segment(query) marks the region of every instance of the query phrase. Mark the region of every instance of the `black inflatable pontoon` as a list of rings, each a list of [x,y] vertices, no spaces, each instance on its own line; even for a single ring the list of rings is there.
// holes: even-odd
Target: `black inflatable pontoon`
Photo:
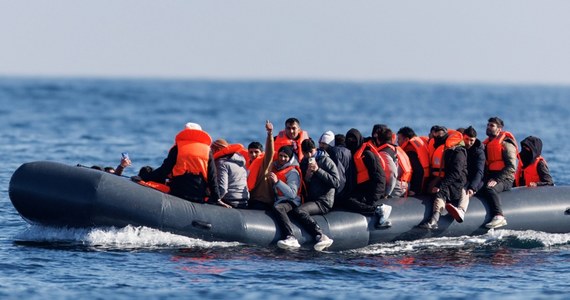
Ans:
[[[9,193],[13,205],[24,219],[31,223],[51,226],[78,227],[112,226],[123,227],[127,225],[144,226],[195,238],[211,241],[233,241],[264,246],[273,244],[281,237],[271,212],[252,210],[229,209],[214,205],[193,203],[138,184],[122,177],[91,169],[52,162],[41,161],[23,164],[13,175],[10,182]],[[483,225],[491,220],[486,202],[476,197],[472,198],[464,223],[455,223],[451,216],[445,215],[439,220],[439,229],[432,231],[416,228],[417,224],[428,218],[432,203],[428,198],[410,198],[389,199],[388,203],[393,206],[391,218],[393,225],[390,229],[374,229],[375,218],[342,211],[334,211],[324,216],[314,216],[320,226],[335,241],[329,250],[341,250],[358,248],[376,243],[444,236],[480,235],[488,231]],[[570,187],[541,187],[537,188],[518,188],[501,194],[503,208],[509,224],[504,229],[521,230],[533,230],[551,233],[570,233]],[[301,244],[311,245],[315,242],[308,233],[295,226],[294,231]]]

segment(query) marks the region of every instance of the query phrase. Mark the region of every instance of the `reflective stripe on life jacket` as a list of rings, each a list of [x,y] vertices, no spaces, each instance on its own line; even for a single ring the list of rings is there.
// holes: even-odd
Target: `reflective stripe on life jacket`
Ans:
[[[278,160],[278,155],[279,149],[283,146],[293,146],[294,151],[297,155],[297,159],[300,163],[303,157],[303,154],[301,148],[301,142],[309,138],[308,132],[302,130],[299,135],[299,138],[294,140],[288,138],[286,134],[285,129],[279,132],[274,141],[274,145],[275,153],[273,158],[274,162]]]
[[[429,177],[430,158],[426,144],[422,138],[416,136],[410,139],[403,144],[402,147],[405,151],[411,151],[416,152],[420,163],[424,171],[424,178]]]
[[[363,161],[363,154],[365,150],[369,150],[374,153],[380,162],[382,169],[387,168],[383,160],[373,144],[370,142],[366,142],[356,151],[353,157],[356,169],[357,175],[357,184],[359,184],[370,180],[368,170]]]
[[[546,162],[542,156],[538,156],[533,163],[529,165],[523,169],[522,163],[523,162],[519,160],[517,169],[515,175],[515,186],[521,186],[522,183],[520,179],[524,175],[524,182],[526,186],[530,186],[530,182],[539,182],[541,181],[540,177],[538,173],[538,165],[540,161]]]
[[[236,153],[240,154],[241,155],[248,161],[248,153],[247,151],[242,144],[231,144],[221,149],[213,154],[214,159],[218,159],[218,158]]]
[[[505,131],[501,131],[498,136],[491,140],[488,138],[483,141],[483,144],[485,144],[486,160],[486,166],[489,171],[500,171],[505,167],[505,163],[502,155],[504,150],[503,141],[507,138],[512,139],[513,143],[518,150],[515,137],[509,132]]]
[[[453,130],[448,130],[447,134],[448,136],[444,144],[440,145],[434,149],[435,139],[431,139],[429,142],[428,150],[430,154],[430,166],[431,174],[434,176],[443,178],[445,176],[444,169],[444,160],[443,156],[446,149],[453,147],[460,144],[463,140],[463,136],[460,132]]]
[[[175,140],[178,148],[178,153],[175,166],[173,167],[172,174],[174,176],[180,176],[188,173],[196,175],[201,175],[206,182],[208,178],[207,173],[208,162],[210,151],[211,138],[205,131],[192,129],[184,129],[177,135]]]

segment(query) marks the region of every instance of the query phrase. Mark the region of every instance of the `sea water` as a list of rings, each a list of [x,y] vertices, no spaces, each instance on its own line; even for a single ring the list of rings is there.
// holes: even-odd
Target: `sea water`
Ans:
[[[8,190],[11,174],[24,162],[48,160],[70,164],[117,166],[122,152],[128,152],[134,164],[124,174],[131,177],[144,165],[159,166],[174,141],[174,137],[186,122],[197,122],[214,137],[246,145],[253,140],[264,142],[266,120],[273,122],[276,130],[282,129],[287,118],[295,116],[314,139],[328,129],[341,134],[355,127],[368,136],[374,124],[385,123],[395,131],[408,125],[421,135],[426,135],[432,125],[442,125],[451,128],[474,126],[482,140],[485,136],[485,126],[489,117],[498,115],[519,141],[530,134],[540,137],[544,142],[543,154],[557,185],[569,185],[570,87],[389,82],[340,82],[218,81],[131,79],[0,78],[0,150],[3,166],[0,170],[0,297],[4,299],[75,299],[79,298],[110,299],[222,299],[325,299],[440,298],[567,299],[570,295],[570,234],[550,234],[542,232],[499,229],[478,237],[438,238],[380,244],[342,252],[288,251],[229,242],[208,242],[143,227],[74,229],[31,226],[20,217],[9,200]]]

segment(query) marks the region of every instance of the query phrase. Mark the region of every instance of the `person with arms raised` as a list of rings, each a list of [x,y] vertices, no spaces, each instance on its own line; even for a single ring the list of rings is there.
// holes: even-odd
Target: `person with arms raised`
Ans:
[[[273,183],[269,176],[273,164],[274,148],[274,142],[272,134],[273,130],[273,125],[268,119],[265,124],[266,133],[265,152],[258,153],[258,151],[264,149],[252,143],[248,147],[248,151],[251,160],[248,169],[248,177],[247,182],[250,193],[250,198],[248,208],[253,209],[268,210],[273,207],[274,200]]]

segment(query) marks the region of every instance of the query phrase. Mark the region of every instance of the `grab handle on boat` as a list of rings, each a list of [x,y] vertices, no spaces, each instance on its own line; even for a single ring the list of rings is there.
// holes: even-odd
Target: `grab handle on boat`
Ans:
[[[211,229],[212,226],[213,225],[207,222],[194,220],[193,222],[192,220],[192,226],[197,227],[204,229],[208,229],[207,230]]]

